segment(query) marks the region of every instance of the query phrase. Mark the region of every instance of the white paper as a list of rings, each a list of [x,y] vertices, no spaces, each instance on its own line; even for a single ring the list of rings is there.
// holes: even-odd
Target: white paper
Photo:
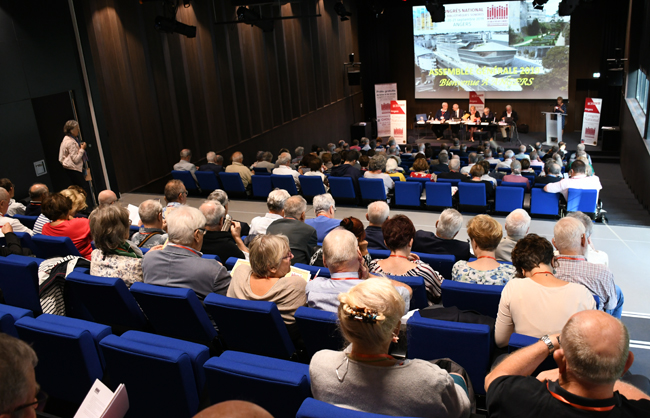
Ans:
[[[139,208],[133,205],[129,204],[128,204],[127,208],[129,212],[129,218],[131,221],[131,225],[138,226],[140,221],[139,212]]]
[[[120,384],[114,394],[112,401],[104,413],[100,418],[123,418],[126,414],[129,408],[129,404],[128,395],[124,384]]]
[[[99,380],[97,378],[74,417],[75,418],[123,418],[128,410],[129,406],[128,397],[125,386],[121,384],[114,393]]]

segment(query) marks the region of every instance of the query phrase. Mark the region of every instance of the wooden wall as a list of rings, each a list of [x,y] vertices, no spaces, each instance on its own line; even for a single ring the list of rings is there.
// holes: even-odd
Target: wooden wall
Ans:
[[[219,22],[235,20],[235,9],[229,1],[193,0],[190,8],[178,8],[177,20],[197,27],[197,38],[187,38],[180,35],[159,33],[154,30],[154,17],[164,13],[160,2],[140,4],[132,0],[102,0],[79,3],[90,47],[110,148],[114,156],[116,174],[121,191],[129,191],[168,174],[183,148],[192,148],[194,161],[203,158],[207,151],[232,151],[239,150],[245,153],[246,162],[252,162],[257,149],[268,149],[275,154],[280,147],[292,148],[307,143],[324,144],[345,135],[360,111],[351,104],[360,87],[349,88],[343,68],[350,52],[358,53],[356,19],[341,23],[333,10],[333,0],[314,0],[280,6],[264,6],[256,9],[264,16],[285,16],[314,15],[319,9],[322,16],[277,21],[273,33],[263,33],[261,29],[243,24],[215,24]],[[286,126],[309,116],[309,129],[298,133]],[[284,126],[282,139],[273,132]],[[352,1],[345,1],[348,10],[354,10]],[[321,112],[328,117],[317,117]]]

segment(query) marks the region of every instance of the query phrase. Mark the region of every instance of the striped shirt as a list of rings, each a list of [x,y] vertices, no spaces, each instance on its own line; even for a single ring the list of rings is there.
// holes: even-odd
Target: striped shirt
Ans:
[[[556,269],[556,277],[562,280],[569,282],[582,284],[594,294],[598,296],[600,300],[598,309],[605,310],[613,310],[618,305],[618,299],[615,286],[613,273],[605,266],[601,264],[596,264],[588,262],[584,256],[576,255],[566,256],[560,255],[557,257],[558,265]]]
[[[50,219],[45,216],[46,215],[40,214],[35,223],[33,231],[34,231],[34,234],[42,234],[42,229],[44,225],[50,222]]]
[[[373,274],[383,274],[395,276],[400,276],[421,277],[424,279],[429,305],[436,303],[440,303],[441,297],[441,287],[442,279],[441,275],[428,264],[419,260],[411,261],[417,266],[402,274],[397,274],[383,270],[378,263],[379,260],[373,259],[369,264],[369,271]]]

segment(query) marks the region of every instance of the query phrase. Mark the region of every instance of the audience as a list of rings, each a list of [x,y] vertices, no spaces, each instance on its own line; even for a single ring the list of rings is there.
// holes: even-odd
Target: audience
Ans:
[[[316,229],[318,242],[322,242],[326,235],[332,230],[340,225],[340,221],[334,218],[336,210],[335,202],[331,194],[328,193],[315,196],[312,203],[314,210],[315,218],[305,220],[304,223]]]
[[[10,197],[9,206],[6,215],[10,216],[17,215],[25,215],[26,208],[21,202],[16,202],[14,198],[15,192],[13,183],[7,178],[2,178],[0,181],[0,187],[4,188],[8,192]]]
[[[590,155],[586,153],[585,146],[585,144],[581,143],[579,144],[578,144],[576,148],[576,152],[572,154],[569,160],[569,165],[575,161],[580,154],[583,152],[588,161],[588,164],[591,165],[592,161]]]
[[[440,174],[444,173],[448,173],[450,171],[449,162],[449,157],[447,151],[442,150],[438,156],[437,163],[433,161],[429,168],[429,173],[434,173],[439,172]]]
[[[441,287],[442,279],[438,272],[426,263],[421,261],[416,255],[411,254],[411,250],[415,233],[415,227],[409,218],[404,215],[397,215],[383,222],[382,231],[386,245],[391,252],[389,258],[381,260],[372,260],[368,266],[371,273],[380,275],[403,276],[418,276],[423,278],[425,283],[429,304],[440,303],[441,299]]]
[[[223,164],[223,156],[219,155],[212,151],[207,153],[206,158],[207,162],[199,167],[199,171],[212,171],[217,175],[224,171]]]
[[[0,187],[0,216],[0,226],[7,224],[11,225],[12,232],[25,232],[30,235],[34,235],[34,232],[30,229],[24,226],[21,222],[16,219],[8,217],[7,213],[11,198],[9,193],[5,189]],[[2,231],[2,236],[4,236],[4,231]]]
[[[479,284],[498,285],[504,285],[514,276],[515,270],[512,265],[502,264],[496,262],[495,251],[502,238],[502,227],[496,220],[487,215],[477,215],[468,222],[467,231],[472,246],[476,261],[468,262],[464,260],[457,261],[454,265],[452,271],[452,280],[462,282]]]
[[[521,172],[522,168],[521,162],[515,160],[510,164],[511,170],[511,174],[505,175],[502,179],[503,182],[516,183],[522,183],[526,185],[526,190],[530,190],[530,182],[528,178],[522,176]]]
[[[309,161],[309,171],[302,175],[309,176],[319,176],[323,182],[326,191],[330,190],[329,189],[329,182],[327,176],[323,174],[322,170],[324,166],[320,158],[315,157],[311,157]]]
[[[535,184],[546,184],[558,182],[563,179],[561,171],[561,166],[551,161],[545,163],[543,171],[540,175],[535,178]]]
[[[387,159],[384,155],[379,154],[371,157],[369,164],[368,171],[364,173],[364,178],[377,178],[382,180],[384,184],[385,192],[387,195],[395,186],[394,181],[388,174],[384,173],[386,166]]]
[[[162,212],[162,216],[163,220],[166,219],[167,214],[171,211],[184,205],[187,203],[187,197],[188,193],[182,181],[174,179],[167,182],[164,189],[164,195],[166,203],[167,203]]]
[[[34,369],[38,362],[37,356],[30,344],[4,333],[0,333],[0,374],[3,378],[0,382],[0,412],[4,417],[13,418],[36,417],[36,409],[42,410],[45,404],[46,397],[44,397],[36,381]],[[41,349],[47,350],[47,346]]]
[[[258,160],[252,167],[259,168],[265,168],[270,174],[277,165],[272,162],[273,158],[273,154],[268,151],[265,152],[260,150],[261,156]],[[290,153],[288,157],[291,157]]]
[[[228,215],[229,211],[229,198],[227,193],[224,190],[218,189],[210,193],[207,199],[209,201],[216,201],[220,203],[224,207],[225,211],[225,215],[230,216]],[[246,222],[240,221],[235,221],[240,223],[241,229],[241,236],[246,236],[250,235],[250,226]]]
[[[240,258],[245,258],[245,253],[248,253],[248,249],[243,242],[241,236],[241,226],[237,221],[232,221],[229,229],[223,230],[225,215],[225,208],[217,201],[206,201],[201,205],[199,209],[206,219],[205,228],[201,250],[202,253],[217,255],[224,263],[229,257]]]
[[[418,359],[399,360],[387,354],[391,342],[397,342],[404,305],[402,297],[386,279],[371,279],[357,284],[338,296],[337,312],[341,331],[349,346],[343,351],[322,350],[315,354],[309,366],[312,394],[315,399],[342,407],[370,413],[397,416],[430,417],[470,417],[470,401],[467,395],[467,384],[460,375],[451,374],[430,362]]]
[[[300,190],[300,181],[299,179],[300,173],[290,167],[291,161],[291,155],[288,153],[282,153],[279,157],[277,163],[278,167],[273,169],[271,174],[280,175],[291,175],[293,178],[297,189]]]
[[[359,190],[358,180],[362,175],[360,170],[355,167],[359,158],[359,152],[350,150],[344,153],[344,156],[340,157],[345,159],[343,164],[337,165],[338,157],[332,156],[332,162],[334,165],[331,169],[330,176],[335,177],[350,177],[354,183],[355,190]]]
[[[416,158],[413,163],[411,172],[409,177],[416,178],[427,178],[435,182],[438,177],[434,174],[426,172],[429,168],[426,158],[422,157],[423,158]]]
[[[388,250],[384,241],[382,229],[384,222],[388,219],[390,212],[390,207],[385,201],[375,201],[368,205],[367,209],[366,218],[370,224],[365,228],[366,239],[368,243],[368,248],[378,250]]]
[[[339,293],[344,292],[367,279],[374,280],[365,265],[363,256],[359,250],[357,237],[351,232],[343,228],[338,228],[329,233],[323,243],[323,265],[330,270],[331,279],[320,276],[310,281],[307,285],[306,290],[308,306],[314,308],[332,312],[336,312],[339,306],[337,297]],[[408,285],[395,281],[391,281],[405,302],[403,314],[408,312],[412,291]]]
[[[483,184],[485,185],[486,197],[487,200],[493,200],[495,195],[495,189],[492,181],[485,180],[483,179],[484,171],[483,167],[479,164],[475,164],[471,169],[468,176],[462,175],[461,181],[466,183]]]
[[[521,209],[515,209],[506,217],[505,224],[506,236],[502,239],[497,248],[495,254],[497,261],[506,261],[511,262],[511,253],[517,242],[528,234],[531,222],[531,218],[525,210]]]
[[[141,248],[151,248],[165,243],[167,239],[167,235],[163,228],[163,210],[162,206],[158,200],[149,199],[141,203],[139,207],[138,212],[142,224],[138,232],[134,233],[131,238],[131,242]]]
[[[283,218],[284,214],[284,202],[291,196],[285,189],[275,189],[267,196],[267,207],[269,212],[263,216],[254,217],[250,225],[250,232],[248,236],[262,235],[266,233],[268,226],[275,220]]]
[[[532,151],[529,156],[530,158],[530,166],[533,167],[543,167],[544,163],[541,159],[536,151]]]
[[[189,206],[182,206],[169,213],[166,220],[169,237],[169,242],[163,249],[156,251],[150,250],[145,256],[142,263],[144,283],[155,285],[192,289],[201,300],[211,293],[226,294],[231,278],[226,268],[217,261],[203,258],[200,250],[202,246],[206,220],[200,210]]]
[[[535,234],[530,234],[518,241],[512,252],[512,260],[518,279],[509,281],[502,291],[495,328],[495,342],[498,347],[506,347],[513,332],[537,338],[559,332],[573,314],[582,310],[596,309],[596,303],[590,291],[581,284],[569,283],[555,277],[553,271],[556,264],[554,260],[553,247],[549,241]]]
[[[92,249],[91,244],[92,238],[88,218],[74,218],[75,211],[73,201],[63,193],[71,189],[67,189],[59,193],[52,194],[45,199],[42,205],[42,214],[51,221],[45,224],[42,229],[42,234],[50,236],[66,237],[70,238],[82,257],[91,260]],[[85,206],[85,197],[81,201]]]
[[[566,201],[568,199],[568,189],[579,189],[596,190],[599,192],[602,188],[599,178],[596,176],[586,176],[586,164],[579,160],[575,160],[571,166],[568,179],[563,179],[557,182],[548,184],[544,187],[544,191],[551,193],[562,193]]]
[[[23,248],[21,244],[21,240],[13,231],[12,225],[9,223],[5,223],[0,229],[0,231],[5,240],[5,245],[0,247],[0,256],[4,257],[8,256],[12,254],[28,256],[32,255],[31,249],[27,248]]]
[[[559,279],[583,285],[600,298],[599,309],[604,310],[616,317],[620,318],[624,301],[623,295],[619,287],[615,285],[613,273],[605,266],[588,262],[585,256],[588,246],[588,239],[585,234],[585,228],[581,221],[575,218],[566,217],[558,221],[555,225],[553,243],[559,253],[557,257],[558,263],[556,270],[556,275]]]
[[[441,172],[438,176],[438,178],[443,179],[456,179],[463,180],[467,178],[467,176],[460,173],[460,160],[457,158],[453,158],[448,164],[448,172]]]
[[[100,206],[106,206],[111,205],[119,200],[117,196],[113,191],[109,190],[104,190],[99,193],[98,198],[98,202]]]
[[[515,155],[515,157],[517,160],[528,159],[530,158],[528,154],[526,154],[526,149],[527,149],[525,145],[521,145],[519,148],[519,153]]]
[[[629,377],[628,372],[634,361],[634,356],[629,350],[630,337],[627,328],[617,319],[598,311],[589,310],[577,313],[570,318],[559,334],[546,336],[546,341],[541,340],[512,354],[492,370],[485,380],[485,388],[487,392],[487,408],[491,417],[505,417],[524,416],[533,418],[560,417],[598,417],[602,416],[647,417],[650,413],[650,397],[635,387],[620,380],[622,375],[630,380],[634,377],[647,388],[650,384],[647,378],[639,376]],[[560,368],[540,374],[537,378],[530,376],[550,354]]]
[[[130,222],[128,210],[118,205],[100,206],[91,213],[89,220],[90,230],[96,249],[91,252],[90,274],[94,276],[121,278],[129,288],[134,282],[143,282],[142,259],[143,255],[141,250],[128,242]]]
[[[457,210],[449,208],[443,211],[436,222],[436,233],[418,230],[415,235],[412,251],[433,254],[447,254],[456,256],[456,261],[463,260],[469,260],[470,256],[470,243],[454,239],[457,235],[462,227],[463,223],[463,217]]]
[[[273,221],[267,228],[267,234],[277,235],[282,234],[288,238],[291,250],[294,256],[291,263],[292,265],[296,263],[309,264],[311,258],[315,250],[318,241],[316,229],[304,223],[305,222],[306,202],[302,196],[297,195],[287,199],[284,204],[284,218]]]
[[[183,149],[180,153],[180,161],[173,165],[173,170],[180,171],[189,171],[196,182],[196,177],[194,173],[197,171],[197,166],[196,166],[190,162],[192,155],[191,150],[187,149]]]
[[[492,183],[493,188],[497,188],[497,180],[496,178],[491,176],[490,171],[490,163],[485,160],[477,162],[479,163],[476,164],[479,165],[483,168],[483,175],[481,176],[481,180],[483,180],[488,181]]]
[[[230,173],[239,173],[244,187],[248,189],[251,184],[252,178],[251,172],[249,168],[243,165],[243,154],[240,152],[236,152],[232,154],[231,158],[232,164],[226,167],[225,172]]]
[[[510,168],[513,161],[514,156],[514,152],[511,150],[506,150],[504,154],[504,161],[498,163],[497,165],[497,169],[500,168]]]
[[[468,155],[468,165],[464,167],[461,168],[460,173],[465,175],[469,174],[471,169],[478,161],[478,155],[474,152],[473,152]]]
[[[44,184],[39,183],[35,183],[30,187],[29,192],[30,201],[25,210],[24,215],[27,216],[39,216],[41,213],[41,205],[43,200],[49,193],[48,187]]]
[[[404,170],[398,166],[398,162],[393,155],[391,157],[387,159],[385,172],[396,182],[395,178],[397,178],[397,181],[405,181],[405,177],[400,170]]]
[[[609,261],[608,254],[603,251],[596,250],[592,242],[591,237],[593,233],[593,222],[591,218],[582,212],[578,211],[569,213],[567,217],[575,218],[581,221],[585,228],[585,237],[588,243],[585,256],[588,262],[596,264],[601,264],[608,267]]]
[[[535,172],[533,168],[531,168],[531,164],[530,160],[526,159],[522,159],[520,160],[521,166],[521,172],[524,173],[534,174]]]
[[[490,164],[496,164],[498,165],[501,161],[498,159],[493,157],[492,151],[490,148],[486,148],[483,154],[485,161],[486,161]]]
[[[79,186],[73,185],[68,188],[61,191],[60,193],[67,197],[71,199],[72,203],[72,208],[70,214],[71,217],[88,217],[79,212],[86,210],[87,207],[85,191]]]

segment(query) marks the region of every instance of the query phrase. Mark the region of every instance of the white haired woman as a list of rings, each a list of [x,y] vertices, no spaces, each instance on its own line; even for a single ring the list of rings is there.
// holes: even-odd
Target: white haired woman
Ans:
[[[369,162],[368,171],[364,173],[364,178],[378,178],[383,180],[386,194],[388,194],[390,190],[394,189],[394,180],[387,174],[383,172],[386,168],[387,160],[385,156],[380,154],[372,157]]]
[[[389,345],[398,338],[401,317],[404,311],[404,301],[388,279],[377,278],[365,281],[338,296],[340,302],[338,313],[341,331],[349,346],[343,351],[322,350],[315,354],[310,364],[311,387],[314,398],[332,404],[365,412],[397,416],[428,417],[468,417],[470,412],[470,403],[466,391],[466,384],[461,376],[449,373],[430,362],[422,360],[398,360],[388,354]]]

